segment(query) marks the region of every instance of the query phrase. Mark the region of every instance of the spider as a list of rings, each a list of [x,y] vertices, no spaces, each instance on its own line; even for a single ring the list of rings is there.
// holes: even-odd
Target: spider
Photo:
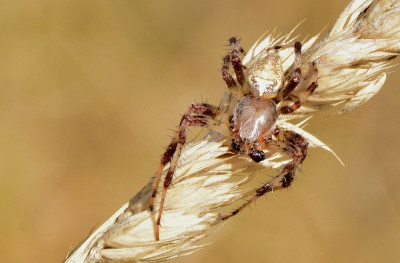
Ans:
[[[265,184],[256,190],[252,198],[222,219],[225,220],[238,213],[259,197],[275,189],[289,187],[307,154],[308,142],[300,135],[292,131],[280,129],[277,124],[278,115],[289,114],[297,110],[302,104],[314,91],[318,85],[317,80],[318,72],[316,63],[311,63],[312,70],[308,73],[311,80],[310,85],[295,97],[291,95],[302,79],[301,62],[301,43],[297,42],[265,49],[258,57],[257,61],[247,68],[243,64],[240,57],[244,52],[236,37],[231,37],[228,42],[232,50],[223,58],[222,77],[237,103],[233,110],[225,109],[221,106],[217,107],[206,103],[195,103],[190,106],[181,119],[178,130],[163,155],[155,178],[154,189],[151,196],[149,209],[153,211],[155,198],[159,187],[164,167],[170,162],[170,166],[163,182],[160,202],[155,224],[155,239],[159,240],[160,224],[167,191],[170,186],[183,147],[186,142],[187,130],[189,126],[211,126],[217,116],[228,115],[232,150],[239,153],[245,153],[256,162],[262,162],[266,157],[266,150],[270,153],[279,152],[288,156],[292,159],[283,167],[282,171]],[[279,54],[281,49],[293,48],[295,57],[292,69],[285,76]],[[230,72],[230,64],[233,68],[234,76]]]

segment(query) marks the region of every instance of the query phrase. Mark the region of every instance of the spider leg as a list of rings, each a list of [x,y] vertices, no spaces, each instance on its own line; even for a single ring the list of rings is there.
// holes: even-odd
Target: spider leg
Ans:
[[[237,87],[237,85],[231,74],[229,72],[229,65],[231,61],[230,56],[228,53],[223,59],[223,64],[221,72],[222,72],[222,77],[225,82],[226,83],[228,88],[232,88]]]
[[[233,110],[232,105],[236,105],[244,96],[244,89],[242,85],[238,85],[237,81],[245,79],[244,78],[244,72],[242,63],[239,57],[239,53],[244,53],[244,50],[239,46],[238,41],[235,37],[229,38],[230,46],[236,46],[223,58],[223,62],[221,71],[223,79],[229,89],[231,93],[227,99],[220,105],[221,112],[229,112]],[[236,73],[236,81],[229,71],[230,64],[232,63],[232,53],[234,53],[234,62],[231,66],[235,65],[234,69],[239,70],[239,73]],[[232,99],[237,103],[231,103]],[[237,77],[242,75],[241,79]],[[230,44],[234,42],[236,44]]]
[[[229,40],[230,44],[232,48],[231,55],[231,59],[232,65],[236,75],[237,80],[242,87],[245,82],[246,80],[245,81],[244,67],[241,60],[239,56],[240,48],[238,39],[235,37],[231,37]]]
[[[230,54],[230,60],[232,64],[236,77],[237,81],[241,86],[243,90],[244,94],[249,94],[250,92],[245,75],[244,71],[245,67],[242,62],[239,55],[240,53],[244,53],[244,51],[239,44],[239,40],[235,37],[231,37],[229,40],[230,45],[232,49],[231,53]]]
[[[155,239],[159,241],[159,229],[167,191],[170,185],[177,166],[181,151],[186,141],[187,132],[187,128],[191,126],[206,126],[210,120],[212,120],[217,116],[220,111],[218,107],[204,103],[196,103],[191,105],[182,118],[178,130],[163,155],[156,175],[154,187],[150,201],[150,208],[151,212],[154,208],[154,202],[161,179],[163,169],[167,163],[171,163],[164,180],[156,223],[155,228]]]
[[[288,114],[293,112],[300,108],[302,104],[315,90],[318,86],[318,70],[315,63],[313,61],[312,65],[313,69],[313,80],[306,90],[300,95],[299,99],[290,105],[281,106],[278,110],[279,115],[280,114]]]
[[[294,70],[292,75],[286,86],[282,89],[280,90],[275,99],[276,104],[277,103],[287,98],[290,93],[297,87],[300,82],[301,74],[301,68],[300,70],[301,62],[301,50],[302,46],[300,42],[296,42],[293,44],[288,45],[290,46],[280,46],[275,47],[275,49],[279,49],[277,47],[282,48],[294,47],[295,53],[295,58],[293,66]]]
[[[296,174],[307,155],[308,144],[307,140],[300,135],[292,131],[284,131],[278,133],[277,139],[270,140],[265,142],[261,147],[273,151],[279,151],[287,155],[293,159],[284,166],[283,170],[262,186],[255,191],[255,195],[249,200],[245,203],[229,214],[221,218],[222,220],[226,220],[235,215],[248,206],[257,199],[265,194],[274,190],[286,188],[290,186]]]
[[[239,87],[233,77],[229,72],[229,66],[231,62],[231,58],[229,53],[223,59],[223,65],[221,70],[223,79],[237,101],[240,101],[244,96],[243,90],[242,87]]]

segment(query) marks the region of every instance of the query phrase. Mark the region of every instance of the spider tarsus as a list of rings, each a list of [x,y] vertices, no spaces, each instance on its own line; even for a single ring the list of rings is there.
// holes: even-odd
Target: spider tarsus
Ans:
[[[236,46],[239,42],[237,38],[237,37],[232,36],[232,37],[229,38],[229,44],[232,46]]]
[[[233,211],[229,214],[221,218],[222,221],[226,220],[233,216],[237,214],[242,210],[248,206],[258,198],[258,196],[253,196],[252,198]]]

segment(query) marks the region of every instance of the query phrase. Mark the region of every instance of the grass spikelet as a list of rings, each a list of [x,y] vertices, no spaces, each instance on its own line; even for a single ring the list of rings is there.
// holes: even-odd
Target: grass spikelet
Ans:
[[[231,150],[230,139],[227,135],[228,127],[219,127],[217,123],[201,141],[189,144],[184,147],[173,182],[173,186],[168,190],[162,219],[160,241],[154,241],[154,214],[149,209],[149,201],[153,188],[154,177],[150,180],[144,188],[123,206],[68,256],[65,262],[130,262],[143,261],[158,262],[192,253],[204,246],[204,238],[224,224],[221,217],[228,212],[246,202],[254,193],[255,188],[267,180],[265,171],[280,167],[288,161],[279,153],[272,154],[262,162],[257,164],[246,155],[237,154]],[[297,125],[286,122],[290,119],[303,118],[325,109],[333,108],[339,113],[347,112],[364,103],[377,93],[385,82],[387,70],[392,66],[393,60],[400,52],[400,0],[352,0],[345,9],[329,32],[319,40],[318,35],[303,43],[303,50],[301,71],[306,73],[311,69],[312,61],[318,63],[318,87],[299,110],[293,114],[281,116],[278,122],[281,127],[287,127],[299,133],[310,142],[310,148],[320,147],[332,152],[327,146],[303,129],[304,121]],[[267,49],[277,44],[281,45],[294,41],[290,34],[282,36],[271,34],[256,42],[242,62],[247,66],[253,64],[264,56]],[[284,70],[288,71],[293,67],[294,53],[292,49],[286,49],[281,53]],[[232,93],[228,88],[219,106],[229,112],[236,106]],[[310,84],[306,81],[297,88],[299,92]],[[159,210],[156,204],[155,211]],[[164,170],[164,176],[168,166]]]

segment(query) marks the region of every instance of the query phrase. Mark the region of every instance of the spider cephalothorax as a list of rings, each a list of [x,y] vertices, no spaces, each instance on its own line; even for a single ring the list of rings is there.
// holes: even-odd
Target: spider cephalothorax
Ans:
[[[290,96],[300,82],[302,77],[300,68],[301,52],[301,44],[297,42],[268,48],[258,54],[246,69],[239,55],[245,51],[240,47],[238,39],[233,37],[228,40],[232,51],[223,58],[222,77],[231,93],[233,100],[237,102],[233,108],[218,107],[204,103],[198,103],[192,104],[183,116],[178,129],[162,158],[156,175],[154,188],[150,202],[150,211],[154,209],[154,203],[165,164],[170,164],[164,179],[158,213],[155,226],[155,239],[159,240],[159,229],[167,190],[171,184],[174,173],[179,160],[181,151],[186,141],[187,127],[192,126],[206,126],[214,122],[218,115],[220,120],[229,119],[229,123],[219,123],[229,127],[233,150],[248,154],[256,163],[264,160],[267,152],[271,153],[278,152],[288,155],[292,160],[283,167],[281,172],[255,192],[254,197],[230,214],[223,217],[222,221],[234,215],[247,206],[257,198],[274,189],[285,188],[291,184],[301,164],[307,155],[308,143],[303,137],[292,131],[281,129],[277,124],[277,120],[280,114],[288,114],[298,109],[301,105],[313,92],[317,87],[317,69],[316,64],[312,62],[311,83],[299,96]],[[293,47],[295,56],[292,68],[284,73],[280,57],[279,50]],[[232,65],[234,75],[229,72],[230,65]]]

